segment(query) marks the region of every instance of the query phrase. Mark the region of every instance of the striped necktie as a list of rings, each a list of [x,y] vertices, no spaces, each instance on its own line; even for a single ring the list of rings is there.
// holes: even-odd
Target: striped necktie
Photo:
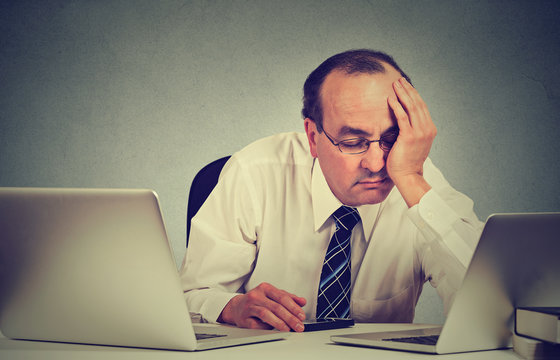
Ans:
[[[336,224],[336,229],[330,241],[323,264],[318,293],[317,312],[317,318],[348,318],[350,314],[351,274],[351,250],[350,239],[353,227],[359,222],[360,218],[358,211],[354,208],[346,206],[342,206],[332,214]]]

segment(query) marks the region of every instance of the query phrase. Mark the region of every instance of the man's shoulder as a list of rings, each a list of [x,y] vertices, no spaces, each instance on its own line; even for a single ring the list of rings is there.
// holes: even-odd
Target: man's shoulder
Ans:
[[[233,157],[241,164],[246,166],[260,164],[273,164],[277,165],[284,164],[288,165],[309,164],[313,160],[310,154],[306,135],[303,133],[291,132],[281,133],[256,140],[234,154]]]

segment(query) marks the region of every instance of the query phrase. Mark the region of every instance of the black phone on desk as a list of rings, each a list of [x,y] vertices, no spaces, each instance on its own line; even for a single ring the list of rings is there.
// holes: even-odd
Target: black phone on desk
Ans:
[[[354,325],[354,319],[330,318],[318,318],[320,319],[304,321],[304,332],[314,331],[335,329],[349,327]]]

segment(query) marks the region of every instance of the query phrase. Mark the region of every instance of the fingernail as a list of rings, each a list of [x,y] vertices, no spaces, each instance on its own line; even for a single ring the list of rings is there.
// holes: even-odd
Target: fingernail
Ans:
[[[395,82],[396,87],[397,87],[401,88],[402,86],[400,82],[400,79]]]
[[[297,324],[295,330],[298,332],[302,332],[304,329],[304,325],[302,324]]]
[[[298,316],[299,319],[303,321],[304,319],[305,321],[305,314],[303,313],[299,313]]]

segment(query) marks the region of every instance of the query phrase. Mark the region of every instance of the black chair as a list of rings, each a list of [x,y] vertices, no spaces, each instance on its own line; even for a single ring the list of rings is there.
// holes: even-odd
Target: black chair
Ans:
[[[191,225],[191,219],[198,211],[217,183],[221,171],[230,156],[225,156],[210,163],[203,167],[196,175],[193,180],[189,191],[187,208],[186,231],[186,245],[188,248],[188,243]]]

